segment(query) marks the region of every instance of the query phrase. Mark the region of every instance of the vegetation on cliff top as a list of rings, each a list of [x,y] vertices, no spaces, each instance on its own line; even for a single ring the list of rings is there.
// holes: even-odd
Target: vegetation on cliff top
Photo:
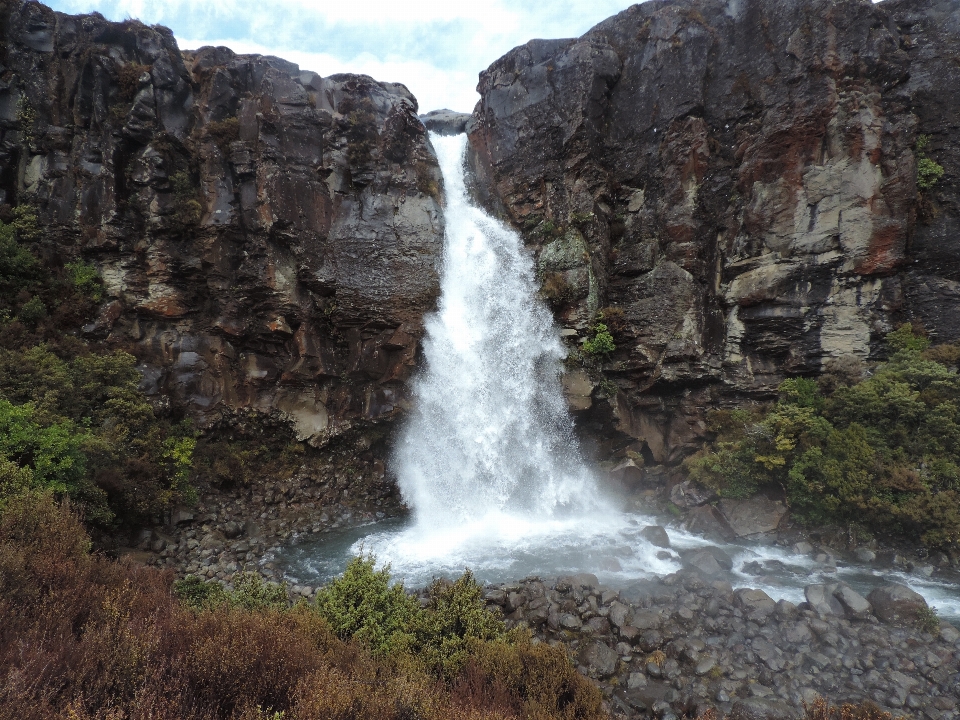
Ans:
[[[795,515],[811,524],[838,523],[860,525],[871,531],[900,536],[935,548],[960,543],[960,376],[957,372],[960,345],[930,346],[930,341],[907,323],[887,336],[891,356],[867,373],[853,357],[832,364],[818,381],[796,377],[780,384],[780,400],[770,408],[712,412],[711,419],[716,440],[685,463],[691,477],[725,497],[748,497],[763,488],[781,488]]]
[[[277,590],[252,580],[229,592],[195,581],[179,590],[192,598],[193,607],[171,593],[171,574],[132,564],[122,564],[89,553],[90,542],[76,516],[53,502],[50,495],[32,492],[11,497],[0,513],[0,619],[0,715],[21,720],[144,720],[260,720],[329,718],[385,720],[524,717],[590,720],[603,717],[600,692],[574,669],[563,647],[535,643],[523,632],[486,638],[487,629],[503,627],[483,609],[477,586],[468,576],[451,585],[436,586],[427,609],[407,598],[411,614],[402,627],[420,644],[378,653],[366,637],[333,625],[330,617],[350,612],[350,597],[378,601],[389,581],[364,559],[354,565],[354,572],[338,581],[343,603],[320,607],[275,602]]]

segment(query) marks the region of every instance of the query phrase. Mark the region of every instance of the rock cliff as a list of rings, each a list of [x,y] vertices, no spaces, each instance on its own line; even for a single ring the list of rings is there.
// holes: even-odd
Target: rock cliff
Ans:
[[[577,39],[535,40],[513,50],[482,73],[470,137],[481,199],[520,228],[536,256],[541,279],[561,323],[586,338],[599,310],[614,328],[616,350],[600,369],[571,371],[567,385],[587,436],[596,438],[601,458],[631,449],[653,463],[673,463],[685,456],[704,433],[707,407],[770,398],[785,375],[817,375],[830,359],[851,354],[867,359],[883,353],[882,337],[900,321],[920,321],[938,342],[960,339],[960,146],[956,143],[960,110],[960,8],[959,0],[843,0],[654,0],[625,10]]]
[[[82,330],[89,338],[129,350],[138,358],[147,390],[186,409],[203,427],[248,408],[291,420],[300,438],[318,445],[352,427],[393,417],[404,403],[406,383],[415,362],[424,313],[435,305],[442,240],[441,178],[413,97],[405,87],[353,74],[322,78],[278,58],[237,55],[223,47],[181,53],[170,31],[132,21],[112,24],[99,15],[67,16],[35,2],[8,1],[0,5],[0,204],[33,204],[45,229],[45,251],[52,263],[81,256],[98,267],[108,292],[98,319]]]

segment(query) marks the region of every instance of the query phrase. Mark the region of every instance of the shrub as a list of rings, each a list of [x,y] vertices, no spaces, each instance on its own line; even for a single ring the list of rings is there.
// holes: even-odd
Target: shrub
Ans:
[[[960,379],[955,368],[937,362],[941,357],[952,361],[956,355],[952,350],[931,349],[929,340],[907,323],[886,336],[891,355],[887,362],[879,364],[868,379],[862,379],[862,368],[847,362],[849,372],[823,383],[795,377],[781,383],[779,402],[764,410],[711,413],[710,428],[717,436],[711,445],[684,462],[691,478],[727,497],[747,497],[763,487],[781,488],[796,516],[809,522],[861,523],[873,530],[901,535],[933,547],[947,547],[960,541]]]
[[[231,117],[223,120],[210,122],[206,128],[207,132],[221,150],[227,150],[231,143],[239,139],[239,120],[235,117]]]
[[[593,356],[607,356],[616,350],[616,346],[607,326],[602,323],[597,323],[593,329],[593,337],[586,340],[583,344],[583,349],[586,354]]]
[[[177,593],[193,597],[199,610],[181,604],[170,590],[170,574],[89,554],[90,543],[78,519],[48,496],[17,496],[0,510],[0,651],[0,704],[4,716],[28,719],[67,717],[76,720],[115,718],[166,720],[274,720],[278,717],[370,720],[451,719],[492,720],[506,716],[552,719],[600,720],[603,716],[600,691],[574,670],[564,648],[532,644],[527,637],[477,642],[463,670],[448,682],[439,681],[408,654],[372,657],[363,645],[338,639],[317,612],[301,604],[280,613],[271,608],[251,610],[229,603],[203,603],[208,584],[193,580],[177,583]]]
[[[944,168],[926,155],[925,150],[929,143],[929,136],[925,135],[920,135],[917,140],[916,146],[917,150],[917,186],[922,191],[930,189],[937,184],[944,174]]]
[[[383,655],[409,647],[413,639],[410,628],[418,608],[414,600],[406,595],[401,583],[390,585],[389,566],[375,571],[375,558],[360,556],[351,560],[343,574],[318,591],[315,601],[316,610],[329,624],[334,633],[342,639],[353,638],[366,644],[374,655]]]
[[[89,297],[96,302],[100,302],[103,295],[103,285],[96,267],[80,260],[66,264],[65,269],[68,273],[71,282],[74,288],[80,293]]]
[[[501,640],[506,636],[506,629],[501,619],[486,609],[481,588],[476,582],[471,572],[467,570],[459,579],[452,583],[436,580],[428,590],[429,602],[425,610],[412,616],[417,650],[427,667],[437,674],[448,679],[454,677],[463,667],[476,641]]]
[[[47,308],[41,299],[37,296],[34,296],[22,306],[18,315],[18,320],[26,326],[34,327],[40,322],[47,317]]]
[[[142,75],[146,72],[151,72],[152,65],[144,65],[134,62],[128,62],[119,66],[118,71],[119,95],[121,100],[126,103],[131,103],[134,99],[139,88],[139,82]]]

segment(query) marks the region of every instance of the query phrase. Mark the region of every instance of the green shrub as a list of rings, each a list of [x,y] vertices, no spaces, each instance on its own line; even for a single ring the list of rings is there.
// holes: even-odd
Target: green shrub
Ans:
[[[215,582],[207,582],[194,575],[189,575],[182,579],[175,581],[173,586],[174,594],[187,606],[196,610],[205,610],[214,608],[227,602],[227,594],[223,586]]]
[[[46,306],[38,296],[34,296],[22,306],[17,317],[20,322],[30,327],[34,327],[47,317],[47,310]]]
[[[929,348],[930,341],[907,324],[888,334],[889,360],[876,366],[871,376],[863,380],[860,367],[836,368],[835,376],[823,384],[796,377],[781,383],[779,402],[764,410],[722,411],[710,414],[710,429],[717,435],[712,443],[684,463],[691,478],[727,497],[748,497],[761,488],[782,488],[796,517],[812,523],[860,523],[873,531],[896,534],[932,547],[945,547],[960,541],[960,382],[955,366],[948,367],[937,359],[952,361],[960,355],[951,348]]]
[[[586,354],[593,356],[607,356],[617,349],[612,336],[608,329],[607,325],[598,322],[593,329],[593,337],[586,340],[583,344],[583,349]]]
[[[233,592],[227,594],[228,600],[233,606],[249,610],[286,610],[289,605],[286,585],[277,583],[265,582],[259,574],[254,572],[235,573],[233,580],[234,588]]]
[[[414,630],[417,652],[430,670],[438,675],[449,679],[456,675],[464,666],[476,641],[503,640],[507,634],[506,628],[501,618],[486,610],[481,588],[468,569],[459,579],[452,583],[436,580],[429,590],[429,603],[424,611],[415,615]]]
[[[929,136],[925,135],[920,135],[917,140],[916,146],[917,150],[917,186],[922,191],[927,190],[935,186],[945,173],[944,168],[926,155],[925,150],[929,143]]]
[[[360,557],[352,558],[343,574],[318,591],[315,601],[316,610],[329,624],[334,633],[341,638],[354,638],[366,644],[374,654],[380,656],[410,647],[413,640],[411,629],[415,616],[419,610],[416,601],[406,595],[401,583],[390,585],[389,566],[375,571],[375,557]]]
[[[214,121],[209,123],[206,128],[207,132],[222,151],[228,150],[230,144],[239,139],[239,121],[237,117],[233,117],[218,121]]]
[[[103,285],[96,267],[80,260],[66,264],[65,269],[68,273],[71,282],[74,288],[80,293],[89,297],[96,302],[101,302],[103,295]]]

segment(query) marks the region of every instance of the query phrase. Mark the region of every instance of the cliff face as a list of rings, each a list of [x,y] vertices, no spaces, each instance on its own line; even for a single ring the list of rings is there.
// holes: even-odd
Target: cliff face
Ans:
[[[956,143],[960,113],[960,0],[887,0],[879,5],[857,0],[651,0],[605,21],[579,39],[533,41],[512,51],[481,74],[471,139],[481,198],[524,231],[559,320],[586,337],[597,309],[616,321],[616,349],[601,371],[619,390],[582,371],[570,373],[567,383],[587,434],[599,439],[601,456],[631,448],[657,463],[676,462],[702,437],[707,406],[768,398],[786,375],[819,373],[830,359],[850,354],[869,359],[882,351],[882,337],[900,321],[921,321],[938,342],[960,339],[960,146]],[[918,162],[925,157],[946,171],[932,187],[917,182]]]
[[[407,88],[349,74],[323,78],[275,57],[239,56],[222,47],[182,54],[169,30],[131,22],[111,24],[97,14],[77,17],[56,13],[38,3],[13,0],[3,7],[3,65],[0,77],[0,203],[35,205],[45,229],[46,250],[54,263],[80,255],[100,268],[108,296],[97,321],[83,329],[88,336],[137,355],[148,391],[184,405],[203,426],[246,407],[291,419],[300,437],[317,444],[355,425],[392,418],[405,401],[405,382],[413,369],[424,313],[435,305],[442,240],[441,176]]]

